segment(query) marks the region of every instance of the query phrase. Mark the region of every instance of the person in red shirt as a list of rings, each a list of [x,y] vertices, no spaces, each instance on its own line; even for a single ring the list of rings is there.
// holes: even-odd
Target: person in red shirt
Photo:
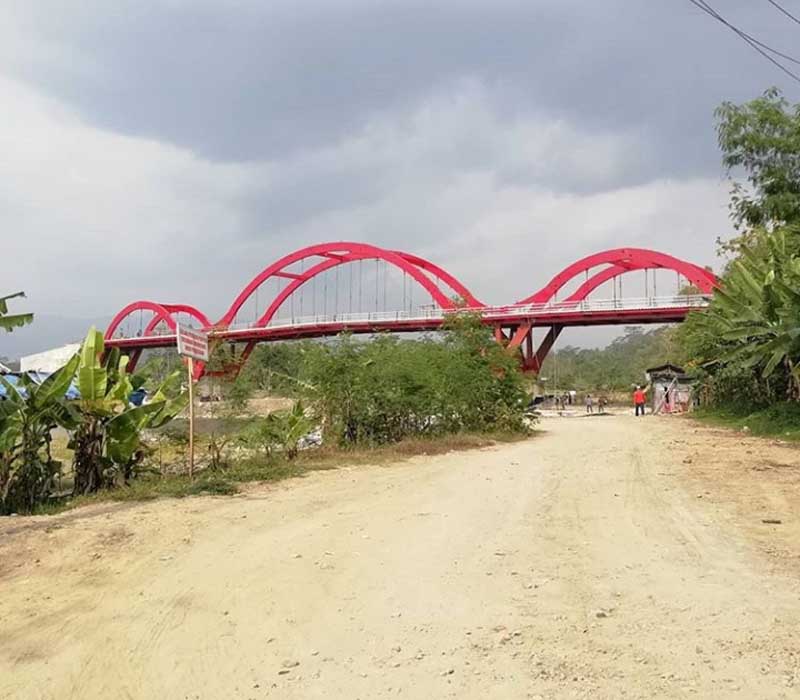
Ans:
[[[646,389],[644,390],[639,386],[637,386],[633,394],[633,399],[635,407],[635,416],[645,415],[646,395]]]

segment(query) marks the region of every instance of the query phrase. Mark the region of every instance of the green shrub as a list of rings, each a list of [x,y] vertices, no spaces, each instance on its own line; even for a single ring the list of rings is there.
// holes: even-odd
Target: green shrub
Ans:
[[[490,331],[477,319],[465,313],[450,318],[443,340],[401,341],[392,336],[381,336],[371,342],[359,342],[348,336],[339,337],[335,342],[309,348],[303,370],[304,383],[311,386],[309,397],[322,421],[326,440],[341,445],[375,445],[395,442],[410,436],[443,434],[463,431],[524,430],[524,414],[527,398],[518,364],[492,339]]]

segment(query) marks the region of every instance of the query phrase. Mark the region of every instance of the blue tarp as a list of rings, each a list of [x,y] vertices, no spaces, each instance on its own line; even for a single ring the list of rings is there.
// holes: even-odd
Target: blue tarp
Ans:
[[[20,374],[16,373],[2,375],[8,383],[17,388],[20,393],[24,396],[26,392],[23,388],[19,386]],[[49,375],[48,373],[36,372],[26,372],[27,376],[37,384],[41,384]],[[65,398],[72,400],[80,398],[80,394],[77,388],[73,382],[65,393]],[[0,399],[6,398],[7,391],[5,386],[0,383]]]
[[[15,374],[6,374],[2,376],[8,383],[15,387],[17,387],[20,392],[24,394],[24,391],[18,387],[19,381],[19,376]],[[0,398],[5,399],[8,392],[5,385],[0,383]]]

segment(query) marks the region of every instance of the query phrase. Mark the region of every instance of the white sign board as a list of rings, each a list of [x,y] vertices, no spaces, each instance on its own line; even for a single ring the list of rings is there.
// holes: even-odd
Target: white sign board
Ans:
[[[202,331],[178,324],[176,329],[177,335],[177,350],[179,355],[202,361],[207,362],[209,358],[209,354],[208,335]]]

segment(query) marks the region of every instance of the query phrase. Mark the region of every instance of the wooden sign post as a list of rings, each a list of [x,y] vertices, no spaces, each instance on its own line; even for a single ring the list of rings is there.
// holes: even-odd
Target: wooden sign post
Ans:
[[[194,394],[193,390],[194,378],[194,360],[208,362],[209,357],[208,336],[204,332],[178,324],[176,330],[178,354],[187,358],[188,389],[189,395],[189,474],[192,481],[194,474]]]

